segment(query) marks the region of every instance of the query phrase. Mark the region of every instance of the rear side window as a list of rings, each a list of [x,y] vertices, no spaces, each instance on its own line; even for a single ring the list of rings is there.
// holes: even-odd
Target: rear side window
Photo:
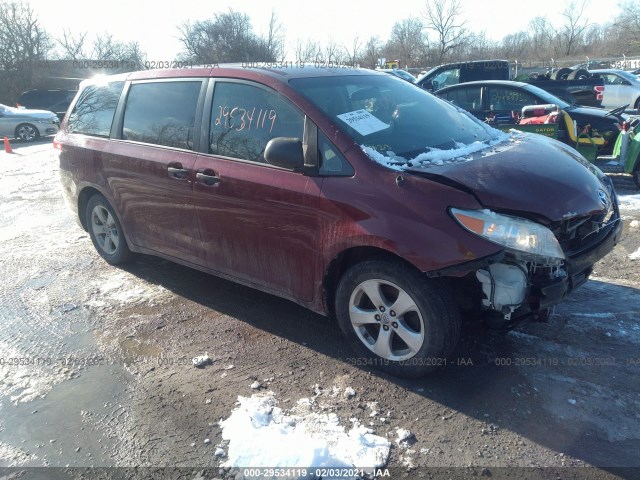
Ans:
[[[266,145],[273,138],[278,137],[303,138],[304,116],[285,99],[275,92],[244,83],[218,82],[214,91],[211,120],[209,153],[245,160],[260,162],[265,162],[263,155]]]
[[[481,86],[473,86],[475,87],[453,89],[455,90],[442,93],[438,92],[439,96],[449,101],[459,107],[469,111],[476,111],[482,109],[481,96]]]
[[[104,85],[92,85],[85,88],[80,95],[68,120],[68,132],[107,137],[109,136],[114,115],[124,83],[120,81],[111,83]]]
[[[193,144],[196,110],[202,84],[202,80],[196,81],[176,81],[133,84],[128,93],[123,122],[122,138],[128,140],[178,148],[193,150]]]

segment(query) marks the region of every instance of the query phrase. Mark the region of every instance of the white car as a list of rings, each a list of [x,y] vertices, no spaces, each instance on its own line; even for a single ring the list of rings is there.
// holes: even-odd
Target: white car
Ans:
[[[617,107],[627,105],[631,108],[640,109],[640,79],[635,75],[629,72],[617,69],[600,69],[598,70],[589,70],[592,75],[596,74],[604,78],[605,86],[603,97],[602,107],[606,108]]]
[[[44,110],[36,110],[19,108],[15,108],[0,104],[0,139],[4,137],[17,138],[26,141],[31,141],[41,136],[54,135],[58,132],[60,122],[55,113]]]

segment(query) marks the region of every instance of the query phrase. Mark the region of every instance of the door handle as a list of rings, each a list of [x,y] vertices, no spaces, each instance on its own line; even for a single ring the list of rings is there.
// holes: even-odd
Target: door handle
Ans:
[[[216,187],[220,184],[221,180],[216,174],[213,170],[208,169],[201,172],[197,172],[196,177],[197,181],[202,184],[208,186],[212,186]]]
[[[184,168],[180,163],[170,163],[167,170],[170,178],[173,178],[181,180],[186,180],[189,174],[189,170]]]

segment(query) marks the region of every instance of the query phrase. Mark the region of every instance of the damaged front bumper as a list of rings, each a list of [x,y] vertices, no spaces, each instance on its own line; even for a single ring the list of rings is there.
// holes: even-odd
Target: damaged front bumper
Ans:
[[[430,274],[430,276],[456,276],[470,288],[464,290],[475,298],[471,309],[476,310],[479,302],[486,320],[492,325],[506,327],[531,319],[545,320],[550,308],[562,301],[568,294],[587,280],[592,273],[594,264],[611,251],[620,239],[623,230],[615,197],[610,209],[606,214],[567,220],[550,226],[562,248],[566,259],[556,262],[549,262],[545,259],[538,259],[507,249],[489,257]]]

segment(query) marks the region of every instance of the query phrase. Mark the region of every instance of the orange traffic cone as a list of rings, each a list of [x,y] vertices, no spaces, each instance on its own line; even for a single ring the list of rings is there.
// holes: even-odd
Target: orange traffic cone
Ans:
[[[4,139],[4,144],[5,152],[8,153],[13,153],[12,148],[10,144],[9,140],[7,136],[5,136]]]

